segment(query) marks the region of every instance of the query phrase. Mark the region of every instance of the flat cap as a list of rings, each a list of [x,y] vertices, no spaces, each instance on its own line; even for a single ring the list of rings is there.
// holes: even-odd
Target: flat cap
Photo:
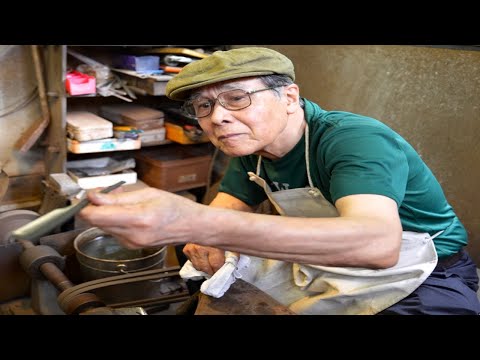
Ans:
[[[285,75],[295,81],[294,66],[290,59],[278,52],[268,48],[258,47],[245,47],[233,49],[226,51],[216,51],[211,55],[203,59],[195,61],[183,67],[183,69],[167,83],[166,90],[166,96],[174,100],[185,100],[190,90],[212,84],[233,79],[246,77],[276,74]]]

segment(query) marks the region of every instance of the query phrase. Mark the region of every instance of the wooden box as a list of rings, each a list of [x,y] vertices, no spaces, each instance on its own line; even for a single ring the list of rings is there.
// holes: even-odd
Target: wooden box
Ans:
[[[143,149],[135,155],[136,165],[136,169],[139,179],[151,186],[173,192],[190,189],[207,185],[212,157],[210,147],[203,145],[181,145],[173,144],[160,147],[147,149]]]
[[[110,138],[113,136],[113,123],[95,114],[85,111],[68,111],[66,118],[66,131],[69,138],[79,141],[86,141]]]
[[[105,118],[119,125],[126,125],[135,127],[142,130],[148,130],[163,127],[164,123],[164,115],[163,111],[140,105],[134,104],[120,104],[101,105],[100,109],[100,114]]]

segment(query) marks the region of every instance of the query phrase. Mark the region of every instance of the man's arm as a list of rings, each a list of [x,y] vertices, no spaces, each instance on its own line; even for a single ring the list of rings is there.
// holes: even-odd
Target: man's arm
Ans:
[[[352,195],[339,199],[336,203],[340,216],[333,218],[302,218],[265,215],[203,205],[168,192],[152,188],[117,194],[107,194],[89,193],[89,197],[93,204],[84,208],[80,214],[88,222],[115,236],[127,247],[136,248],[159,245],[169,245],[189,243],[238,252],[243,254],[294,262],[332,266],[342,266],[380,268],[393,266],[398,260],[402,230],[396,202],[388,197],[377,195]],[[228,199],[229,195],[223,193],[214,204],[219,204]],[[238,206],[245,210],[247,205],[237,201]]]
[[[193,266],[198,270],[212,275],[224,265],[225,261],[225,255],[224,257],[225,250],[208,246],[204,246],[193,243],[187,243],[183,249],[183,251],[192,263]],[[248,212],[253,212],[254,209],[240,200],[226,193],[219,192],[212,201],[209,206],[220,208],[231,209]]]
[[[250,255],[287,261],[332,266],[344,266],[378,268],[392,267],[398,260],[402,230],[396,203],[392,199],[378,195],[352,195],[339,199],[336,203],[340,216],[332,218],[307,218],[285,217],[212,210],[208,215],[213,225],[204,229],[205,237],[200,240],[202,244],[231,250]]]
[[[253,212],[255,209],[237,198],[233,196],[226,193],[219,192],[212,201],[209,206],[220,208],[231,209],[247,212]]]

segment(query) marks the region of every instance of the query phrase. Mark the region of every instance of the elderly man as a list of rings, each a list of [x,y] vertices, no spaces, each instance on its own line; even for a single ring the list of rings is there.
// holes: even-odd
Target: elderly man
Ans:
[[[475,265],[463,248],[467,243],[466,231],[446,198],[438,181],[418,154],[406,140],[378,120],[348,112],[328,111],[300,96],[292,62],[282,54],[267,48],[247,47],[218,52],[188,65],[167,84],[167,97],[184,102],[183,109],[197,118],[200,126],[215,146],[232,158],[217,195],[208,207],[152,187],[136,192],[114,194],[89,193],[89,198],[95,204],[84,209],[80,215],[92,224],[114,235],[127,247],[134,248],[150,246],[187,244],[184,250],[194,268],[211,276],[224,266],[226,250],[248,256],[251,262],[241,275],[298,314],[479,314],[480,305],[476,295],[478,279]],[[255,213],[256,206],[269,199],[280,216]]]

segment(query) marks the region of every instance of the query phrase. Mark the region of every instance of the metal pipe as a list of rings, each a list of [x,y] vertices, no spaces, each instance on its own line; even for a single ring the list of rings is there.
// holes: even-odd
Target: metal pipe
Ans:
[[[41,273],[59,290],[64,291],[70,288],[74,286],[74,285],[56,265],[52,263],[45,263],[40,266]]]
[[[50,112],[48,104],[48,99],[46,93],[46,88],[43,73],[43,63],[40,56],[39,49],[38,45],[32,45],[32,54],[34,62],[36,76],[38,84],[38,90],[41,108],[43,120],[44,128],[48,125],[50,121]]]

